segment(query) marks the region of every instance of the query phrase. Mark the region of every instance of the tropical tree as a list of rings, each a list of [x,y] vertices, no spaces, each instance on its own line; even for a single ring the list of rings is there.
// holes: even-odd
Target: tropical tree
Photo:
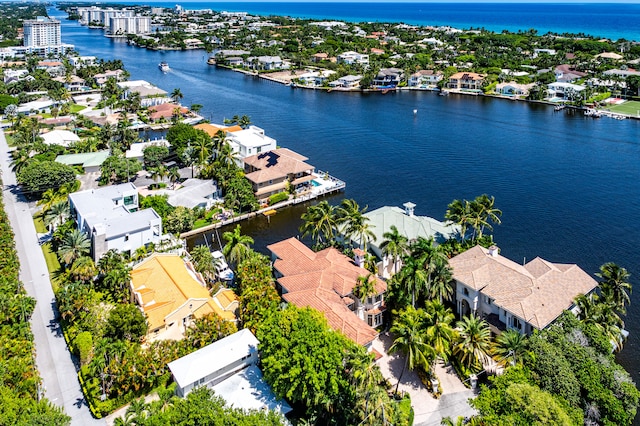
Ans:
[[[626,313],[626,306],[630,304],[630,294],[632,290],[632,286],[629,281],[630,273],[625,269],[612,262],[604,263],[600,268],[600,272],[595,274],[603,280],[600,284],[601,293],[605,300],[610,301],[614,305],[616,310],[622,314]]]
[[[342,227],[341,233],[352,242],[354,238],[359,242],[366,253],[369,240],[376,240],[376,236],[371,229],[368,223],[370,219],[364,215],[367,209],[366,205],[362,210],[354,199],[343,199],[340,205],[336,210],[336,223]]]
[[[71,265],[76,259],[89,254],[91,245],[90,241],[84,233],[74,228],[63,237],[58,253],[59,258],[67,265]]]
[[[394,335],[394,341],[389,350],[390,355],[397,352],[402,352],[406,358],[396,386],[396,393],[398,392],[398,388],[406,369],[413,370],[416,366],[421,366],[426,369],[430,369],[430,365],[436,359],[436,352],[434,348],[428,344],[426,333],[423,326],[425,320],[423,311],[410,306],[399,312],[393,312],[397,315],[390,330]]]
[[[411,294],[411,306],[415,308],[416,299],[421,293],[427,289],[428,277],[428,273],[422,266],[420,260],[410,256],[406,256],[403,260],[403,265],[400,271],[397,275],[397,281],[403,290],[410,294]]]
[[[510,364],[514,365],[520,361],[522,363],[522,359],[526,352],[526,337],[517,330],[511,329],[502,332],[499,336],[496,337],[492,350],[492,353],[494,357],[501,365],[506,366]]]
[[[219,261],[219,259],[212,256],[209,248],[204,245],[198,245],[191,250],[190,255],[196,271],[200,273],[211,283],[215,280],[216,265]]]
[[[47,227],[51,226],[51,230],[55,230],[58,226],[65,222],[70,216],[69,202],[66,200],[62,200],[64,201],[59,201],[52,205],[44,214],[43,221]]]
[[[454,353],[459,359],[459,360],[469,368],[480,370],[483,364],[488,362],[491,349],[491,333],[488,324],[483,320],[475,316],[468,316],[457,322],[457,326],[459,337],[458,343],[454,347]]]
[[[361,315],[360,308],[364,307],[365,304],[368,297],[375,294],[375,278],[372,274],[368,274],[365,276],[358,276],[356,284],[353,290],[353,294],[358,300],[358,315]]]
[[[384,239],[380,246],[383,255],[391,258],[394,265],[394,276],[398,271],[398,264],[403,256],[408,255],[408,238],[400,233],[395,225],[391,225],[389,232],[382,233]]]
[[[456,224],[460,226],[460,236],[463,241],[466,238],[468,222],[470,213],[469,210],[469,202],[465,200],[461,200],[455,199],[449,204],[445,214],[445,219],[452,223]]]
[[[434,349],[438,357],[447,360],[452,352],[452,346],[457,338],[457,332],[453,326],[455,320],[455,316],[451,309],[447,308],[438,300],[426,301],[425,307],[426,319],[426,334],[428,342]]]
[[[97,273],[97,269],[95,264],[92,258],[88,256],[81,256],[74,261],[69,271],[72,278],[76,281],[89,282],[95,277]]]
[[[483,234],[484,229],[486,226],[489,230],[493,230],[493,226],[490,224],[501,224],[501,219],[502,211],[495,207],[495,197],[491,196],[490,198],[487,194],[483,194],[475,198],[474,203],[480,206],[484,216],[487,223],[486,225],[480,228],[479,238],[481,238]]]
[[[301,219],[304,221],[300,228],[300,232],[305,236],[309,235],[316,240],[316,244],[320,245],[324,242],[330,242],[334,241],[335,233],[338,223],[336,216],[335,206],[330,205],[326,199],[315,205],[308,207],[307,211],[301,215]]]
[[[224,255],[229,261],[235,265],[239,265],[249,255],[250,247],[254,242],[253,238],[246,235],[242,235],[241,230],[241,226],[237,225],[233,231],[227,231],[223,233],[223,238],[226,242],[222,250]]]
[[[455,282],[453,279],[452,270],[446,261],[435,263],[430,274],[428,293],[429,297],[439,300],[442,304],[443,301],[451,301],[455,291]]]
[[[171,99],[175,102],[178,103],[184,96],[180,89],[178,88],[174,88],[170,95]]]

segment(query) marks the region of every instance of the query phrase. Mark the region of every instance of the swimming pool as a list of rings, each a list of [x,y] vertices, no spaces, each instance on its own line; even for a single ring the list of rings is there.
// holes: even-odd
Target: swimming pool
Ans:
[[[321,183],[317,182],[316,180],[312,180],[311,182],[312,186],[316,187],[321,186]]]

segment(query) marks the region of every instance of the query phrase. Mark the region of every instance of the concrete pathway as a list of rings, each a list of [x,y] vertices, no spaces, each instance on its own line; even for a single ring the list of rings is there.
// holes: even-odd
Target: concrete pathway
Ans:
[[[62,334],[57,318],[58,311],[52,289],[44,256],[39,245],[29,205],[16,186],[15,174],[10,170],[10,162],[9,149],[3,132],[0,130],[0,166],[3,182],[3,197],[5,208],[15,234],[16,246],[20,261],[20,277],[28,294],[36,299],[36,305],[31,321],[31,327],[34,337],[36,352],[36,365],[43,380],[44,396],[54,404],[64,408],[65,413],[72,417],[71,425],[105,425],[104,421],[93,418],[82,394],[73,360]]]
[[[409,392],[414,412],[414,425],[423,426],[433,426],[440,425],[441,419],[445,417],[450,417],[455,421],[458,416],[471,416],[478,413],[469,405],[468,400],[475,396],[474,392],[466,387],[460,380],[454,370],[440,362],[435,367],[435,372],[440,382],[442,393],[439,399],[434,398],[422,383],[416,372],[407,370],[404,374],[398,388],[400,392]],[[373,343],[373,348],[383,355],[377,362],[384,377],[389,380],[395,389],[406,358],[400,352],[389,356],[387,352],[393,342],[391,335],[383,332]]]

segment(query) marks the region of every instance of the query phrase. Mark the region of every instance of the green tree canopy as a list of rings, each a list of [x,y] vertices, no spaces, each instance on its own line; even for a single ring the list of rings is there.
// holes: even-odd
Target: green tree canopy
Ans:
[[[58,190],[61,186],[73,183],[76,179],[76,173],[72,167],[53,161],[31,161],[24,167],[19,170],[17,174],[17,180],[28,194],[36,196],[49,189]]]

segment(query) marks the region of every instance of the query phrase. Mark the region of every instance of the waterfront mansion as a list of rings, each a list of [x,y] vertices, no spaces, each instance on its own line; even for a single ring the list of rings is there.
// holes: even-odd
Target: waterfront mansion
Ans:
[[[496,334],[508,329],[517,329],[520,333],[529,335],[535,330],[542,330],[552,323],[566,310],[575,311],[574,299],[581,294],[590,294],[597,286],[597,282],[577,265],[552,263],[538,257],[527,263],[521,265],[500,255],[497,247],[493,246],[487,249],[478,245],[452,258],[449,263],[453,270],[453,277],[455,281],[457,310],[461,316],[474,314],[486,320],[490,325],[492,332]]]

